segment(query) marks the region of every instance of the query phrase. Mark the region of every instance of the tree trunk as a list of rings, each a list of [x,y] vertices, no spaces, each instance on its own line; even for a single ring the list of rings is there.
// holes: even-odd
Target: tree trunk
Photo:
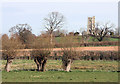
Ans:
[[[69,60],[63,61],[63,67],[64,71],[65,71],[69,72],[71,67],[71,63],[72,63],[71,59],[67,59]]]
[[[47,61],[46,59],[45,59],[42,64],[41,71],[43,71],[44,73],[46,65]]]
[[[40,71],[40,66],[41,65],[37,64],[37,71]]]
[[[44,72],[45,71],[45,67],[46,65],[47,59],[41,59],[40,57],[36,57],[34,60],[37,65],[37,70],[39,71],[43,71]]]
[[[52,40],[53,37],[51,33],[50,36],[50,42],[52,45],[53,38]]]
[[[14,59],[7,59],[7,63],[6,64],[5,69],[8,73],[10,71],[13,60]]]
[[[35,58],[34,61],[36,63],[37,67],[37,71],[40,71],[40,67],[41,67],[39,63],[39,59]]]

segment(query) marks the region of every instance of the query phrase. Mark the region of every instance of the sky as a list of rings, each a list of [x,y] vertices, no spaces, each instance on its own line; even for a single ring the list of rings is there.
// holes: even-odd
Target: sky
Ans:
[[[83,28],[83,30],[87,28],[87,18],[90,17],[95,16],[95,21],[98,22],[103,23],[107,22],[114,23],[116,26],[117,28],[118,22],[118,2],[46,2],[33,2],[35,1],[29,2],[16,2],[12,1],[14,2],[3,2],[1,7],[2,17],[2,34],[6,33],[8,34],[9,29],[14,26],[18,24],[25,24],[25,23],[29,24],[32,28],[32,32],[37,35],[39,35],[41,31],[46,31],[43,25],[45,24],[44,22],[44,18],[51,12],[59,12],[65,16],[65,24],[62,29],[68,30],[70,33],[70,31],[74,32],[76,31],[80,31],[80,28]]]

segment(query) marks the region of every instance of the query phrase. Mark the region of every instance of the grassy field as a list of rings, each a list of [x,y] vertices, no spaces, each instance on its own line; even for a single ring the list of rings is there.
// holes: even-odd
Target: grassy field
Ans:
[[[118,78],[117,72],[90,72],[74,71],[70,72],[58,71],[48,71],[44,72],[30,71],[21,71],[17,70],[19,71],[12,71],[8,73],[4,71],[2,73],[2,81],[5,82],[116,82],[118,81],[117,77]]]
[[[78,60],[74,61],[71,67],[71,72],[67,72],[63,71],[61,66],[62,64],[61,60],[48,60],[46,68],[46,72],[39,72],[35,70],[36,68],[36,66],[33,60],[14,60],[12,67],[11,65],[12,70],[11,72],[7,72],[3,70],[6,62],[5,60],[3,61],[2,62],[2,81],[5,82],[117,82],[118,80],[118,71],[117,73],[118,67],[118,62],[116,61],[90,61]]]

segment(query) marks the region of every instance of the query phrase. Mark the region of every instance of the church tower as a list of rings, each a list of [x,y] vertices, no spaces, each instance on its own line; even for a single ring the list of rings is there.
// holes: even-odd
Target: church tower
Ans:
[[[91,17],[88,17],[88,21],[87,28],[87,34],[90,34],[89,30],[92,30],[93,33],[95,29],[95,16]]]

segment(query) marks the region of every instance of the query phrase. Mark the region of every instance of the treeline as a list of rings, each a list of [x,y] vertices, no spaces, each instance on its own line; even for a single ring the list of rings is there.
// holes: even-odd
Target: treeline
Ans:
[[[15,35],[10,38],[9,38],[7,34],[3,34],[5,35],[2,35],[1,40],[3,40],[5,43],[6,44],[10,45],[9,44],[8,42],[14,38],[14,41],[16,39],[17,40],[21,40],[18,42],[22,44],[22,46],[25,46],[21,48],[26,49],[32,49],[34,47],[34,43],[32,42],[38,41],[36,39],[41,38],[45,39],[50,37],[48,36],[49,37],[45,37],[39,36],[31,35],[31,37],[27,38],[23,40],[24,39],[20,39],[20,37],[16,35]],[[76,42],[78,41],[74,42],[71,44],[77,47],[78,47],[85,46],[83,47],[88,46],[118,46],[118,43],[120,42],[116,41],[109,41],[95,42]],[[61,48],[62,47],[64,43],[60,42],[54,42],[52,46],[54,48]],[[74,38],[74,36],[64,36],[66,37],[62,37],[61,41],[63,38],[71,37]],[[4,48],[4,43],[3,46]]]

